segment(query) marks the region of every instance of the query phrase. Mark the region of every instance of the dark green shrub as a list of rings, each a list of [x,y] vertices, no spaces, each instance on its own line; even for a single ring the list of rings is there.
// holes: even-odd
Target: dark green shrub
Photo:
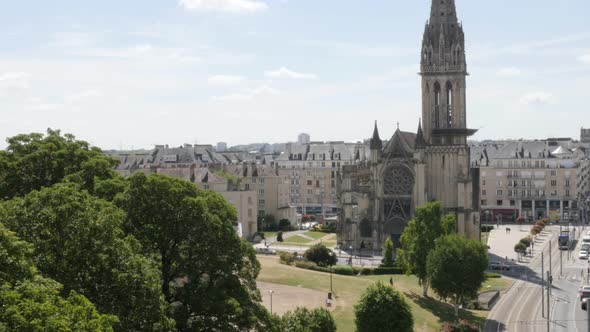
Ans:
[[[287,231],[291,230],[291,224],[289,220],[287,219],[281,219],[278,226],[280,231]]]
[[[399,267],[379,267],[372,270],[373,274],[378,275],[398,275],[405,274],[405,270],[403,268]]]
[[[305,259],[309,261],[313,262],[320,266],[331,266],[337,264],[337,258],[334,252],[320,243],[313,246],[307,250],[304,254]]]

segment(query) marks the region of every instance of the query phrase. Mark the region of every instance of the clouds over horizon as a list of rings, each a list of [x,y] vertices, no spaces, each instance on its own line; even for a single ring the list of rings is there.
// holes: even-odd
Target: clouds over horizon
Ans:
[[[269,78],[284,79],[295,79],[314,80],[318,79],[318,75],[314,74],[306,73],[302,73],[291,70],[285,67],[280,68],[276,70],[265,71],[265,76]]]
[[[180,5],[187,10],[194,11],[215,11],[239,13],[247,13],[267,10],[268,6],[265,2],[256,0],[179,0]]]

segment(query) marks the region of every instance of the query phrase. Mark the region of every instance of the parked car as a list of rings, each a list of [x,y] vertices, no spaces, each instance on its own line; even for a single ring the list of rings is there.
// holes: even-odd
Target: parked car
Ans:
[[[277,254],[276,250],[269,248],[257,248],[256,251],[258,253],[269,255],[275,255]]]
[[[509,271],[510,270],[510,266],[506,264],[500,262],[494,261],[496,262],[491,262],[489,265],[489,269],[492,270],[505,270]]]
[[[588,252],[584,250],[581,250],[579,253],[579,254],[578,258],[582,260],[584,260],[588,259]]]
[[[581,250],[589,252],[590,250],[590,245],[589,243],[585,243],[581,245]]]
[[[589,299],[589,298],[586,297],[581,300],[581,309],[583,310],[587,310],[587,303]]]

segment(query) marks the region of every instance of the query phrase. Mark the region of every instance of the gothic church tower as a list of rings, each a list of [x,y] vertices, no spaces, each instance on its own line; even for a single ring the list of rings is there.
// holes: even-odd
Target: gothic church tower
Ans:
[[[467,128],[466,113],[466,83],[467,69],[465,53],[465,40],[462,26],[458,20],[454,0],[432,0],[431,13],[430,18],[425,27],[421,54],[422,104],[423,134],[426,145],[423,156],[426,167],[426,199],[441,201],[448,213],[454,213],[457,217],[457,229],[460,234],[476,237],[478,233],[478,197],[473,195],[474,182],[470,169],[470,152],[466,139],[477,131]]]

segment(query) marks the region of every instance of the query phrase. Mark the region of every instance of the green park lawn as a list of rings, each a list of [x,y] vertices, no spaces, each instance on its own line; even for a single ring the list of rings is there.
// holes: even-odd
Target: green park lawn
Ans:
[[[277,236],[277,232],[264,232],[265,239],[268,239],[273,238]]]
[[[288,238],[284,238],[284,243],[304,244],[306,244],[312,242],[312,240],[306,238],[299,235],[295,235]]]
[[[312,238],[316,240],[317,240],[326,236],[329,235],[329,234],[321,232],[307,231],[309,232],[305,232],[304,235]]]
[[[454,320],[454,312],[451,305],[437,300],[436,295],[429,291],[429,298],[422,297],[422,289],[414,276],[397,275],[391,276],[366,276],[362,277],[337,275],[333,274],[333,287],[335,298],[335,306],[332,312],[338,325],[338,331],[353,332],[355,329],[353,307],[357,302],[365,289],[371,284],[379,280],[387,283],[393,277],[394,287],[403,292],[408,299],[413,311],[415,320],[415,331],[439,331],[442,322]],[[261,272],[258,278],[259,281],[300,287],[326,292],[330,290],[330,274],[306,270],[280,264],[276,257],[265,257],[259,256],[258,258],[262,266]],[[483,327],[488,311],[462,310],[460,317]],[[484,287],[490,282],[494,287],[507,287],[510,283],[494,279],[484,282]]]

